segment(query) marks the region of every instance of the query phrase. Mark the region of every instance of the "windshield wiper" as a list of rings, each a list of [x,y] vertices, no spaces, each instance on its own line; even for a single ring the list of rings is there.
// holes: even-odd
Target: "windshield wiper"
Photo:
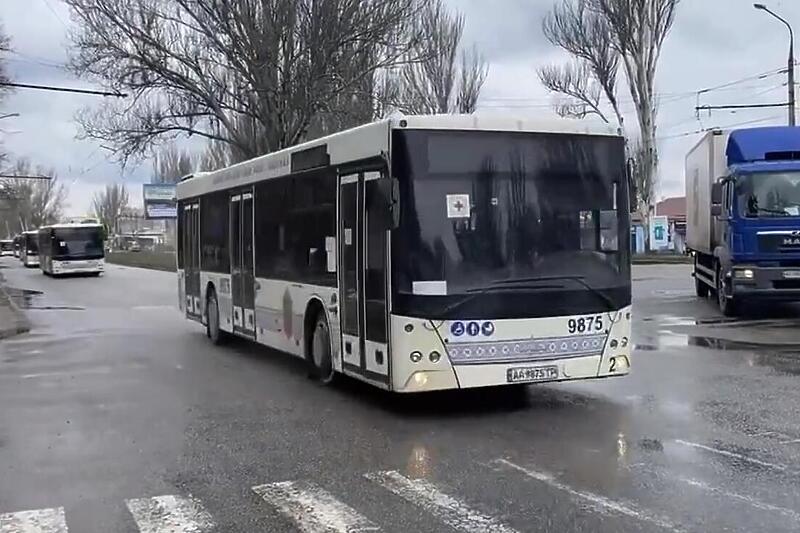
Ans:
[[[593,294],[602,300],[608,306],[609,310],[614,310],[614,302],[605,294],[601,291],[593,287],[586,282],[584,276],[571,276],[566,275],[562,276],[546,276],[519,278],[504,279],[491,282],[492,285],[502,285],[543,281],[569,280],[577,282]]]
[[[784,210],[779,210],[760,207],[756,206],[758,207],[755,207],[756,212],[762,212],[782,215],[785,216],[791,216]]]

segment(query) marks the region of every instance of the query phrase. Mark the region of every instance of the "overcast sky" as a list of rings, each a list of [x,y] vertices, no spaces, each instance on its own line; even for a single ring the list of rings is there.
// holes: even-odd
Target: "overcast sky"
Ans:
[[[751,0],[682,0],[673,30],[666,42],[657,76],[660,104],[658,130],[661,161],[658,198],[683,194],[683,162],[686,151],[699,139],[698,129],[751,122],[755,125],[785,123],[786,109],[766,109],[696,115],[694,108],[698,101],[703,104],[784,102],[787,90],[785,74],[775,73],[787,63],[788,33],[783,24],[753,9]],[[123,181],[129,185],[137,202],[141,203],[140,184],[150,180],[151,163],[124,171],[107,159],[109,153],[96,142],[78,140],[79,129],[72,119],[81,108],[98,104],[97,97],[19,90],[4,102],[0,113],[20,113],[20,117],[0,120],[0,136],[9,152],[55,170],[70,188],[68,214],[83,214],[88,210],[92,194],[110,182]],[[480,112],[551,116],[551,98],[540,85],[535,73],[539,65],[563,61],[565,57],[542,37],[541,17],[552,6],[552,0],[447,0],[450,5],[461,10],[466,16],[465,44],[476,44],[490,62],[490,72],[481,97]],[[17,82],[87,87],[87,83],[74,79],[60,67],[66,61],[67,33],[70,24],[69,11],[59,0],[0,0],[0,21],[11,38],[15,53],[9,58],[10,71]],[[800,30],[800,0],[769,0],[768,5]],[[698,96],[696,91],[747,78],[744,82]],[[624,110],[633,111],[625,84],[619,87]],[[629,128],[635,124],[632,115],[628,120]]]

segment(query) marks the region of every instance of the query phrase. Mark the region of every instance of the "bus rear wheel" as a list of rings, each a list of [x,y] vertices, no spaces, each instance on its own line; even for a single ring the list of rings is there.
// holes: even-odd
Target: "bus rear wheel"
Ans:
[[[329,384],[334,381],[335,373],[333,366],[331,346],[331,339],[329,327],[324,312],[320,312],[317,317],[312,334],[310,345],[310,351],[308,359],[310,377],[319,381],[324,384]]]
[[[213,288],[208,291],[206,302],[206,333],[208,337],[214,345],[219,345],[223,343],[225,339],[225,332],[221,330],[219,319],[219,310],[218,301],[214,290]]]

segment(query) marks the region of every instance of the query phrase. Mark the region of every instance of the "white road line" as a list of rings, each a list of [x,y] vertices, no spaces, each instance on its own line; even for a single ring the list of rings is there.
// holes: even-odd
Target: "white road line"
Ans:
[[[275,507],[283,514],[293,520],[300,530],[306,533],[352,533],[372,531],[381,531],[378,526],[346,504],[340,501],[328,492],[312,483],[308,482],[301,482],[287,481],[251,487],[253,491],[263,498],[266,502]]]
[[[165,495],[150,498],[132,499],[126,501],[127,506],[141,533],[204,533],[212,530],[215,526],[213,519],[200,502],[191,497],[171,495]]]
[[[443,492],[434,484],[424,479],[411,479],[407,478],[396,471],[388,471],[364,474],[366,478],[379,484],[393,493],[400,496],[411,503],[421,507],[455,530],[471,533],[515,533],[515,530],[490,517],[472,508],[465,503]]]
[[[584,490],[574,489],[568,485],[559,481],[551,474],[523,467],[505,459],[498,459],[491,462],[492,466],[515,470],[559,490],[567,493],[576,498],[587,502],[599,512],[612,511],[625,516],[649,523],[668,530],[678,532],[684,530],[667,518],[638,508],[632,503],[613,500],[604,496]]]
[[[757,509],[783,515],[795,521],[800,522],[800,513],[787,508],[782,507],[763,502],[749,496],[731,492],[721,488],[712,486],[700,481],[694,479],[681,477],[676,477],[676,479],[693,487],[730,498],[747,504]]]
[[[745,455],[700,444],[680,439],[677,439],[673,442],[686,446],[704,450],[713,453],[724,456],[733,458],[753,464],[783,472],[792,472],[789,468],[783,465],[763,461]]]
[[[31,510],[12,513],[0,514],[0,533],[67,533],[67,529],[63,507],[45,509]]]

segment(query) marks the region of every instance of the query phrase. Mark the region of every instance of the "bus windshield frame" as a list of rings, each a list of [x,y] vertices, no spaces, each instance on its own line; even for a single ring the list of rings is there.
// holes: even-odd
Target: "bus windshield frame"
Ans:
[[[552,133],[433,130],[396,130],[392,143],[393,176],[398,179],[400,212],[399,225],[392,232],[392,300],[394,313],[436,319],[529,318],[612,311],[631,304],[630,257],[630,224],[623,138],[619,137]]]
[[[40,253],[58,261],[100,259],[104,258],[103,233],[102,227],[89,225],[85,226],[76,225],[68,227],[54,227],[46,228],[44,238],[39,244]]]

